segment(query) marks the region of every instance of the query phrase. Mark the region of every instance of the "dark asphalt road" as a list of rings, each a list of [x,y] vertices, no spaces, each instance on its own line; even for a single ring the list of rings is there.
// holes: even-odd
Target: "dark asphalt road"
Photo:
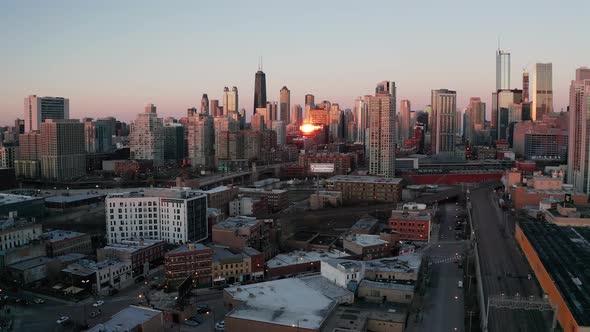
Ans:
[[[478,189],[471,191],[470,197],[472,204],[472,214],[477,240],[480,259],[483,287],[486,299],[490,295],[497,295],[514,296],[518,294],[522,297],[541,296],[542,292],[534,279],[529,280],[530,267],[522,254],[513,238],[514,224],[509,214],[504,221],[503,211],[498,207],[492,189]],[[548,331],[550,324],[548,320],[549,314],[538,311],[517,309],[503,309],[491,308],[488,326],[490,331],[508,332],[513,331]]]

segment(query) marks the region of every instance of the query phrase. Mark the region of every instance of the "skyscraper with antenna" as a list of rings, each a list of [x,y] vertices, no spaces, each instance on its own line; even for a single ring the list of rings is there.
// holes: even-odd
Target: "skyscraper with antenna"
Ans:
[[[496,53],[496,90],[510,90],[510,53],[504,51],[500,49],[500,44],[498,39],[498,49]]]
[[[265,74],[262,70],[262,57],[259,57],[259,63],[258,70],[255,75],[254,103],[253,108],[253,114],[255,114],[257,108],[265,108],[267,103],[266,88],[266,83]]]

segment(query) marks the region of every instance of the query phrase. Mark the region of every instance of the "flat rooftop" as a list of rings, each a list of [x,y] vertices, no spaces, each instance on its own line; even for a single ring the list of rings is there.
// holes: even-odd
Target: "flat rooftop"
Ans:
[[[394,257],[377,259],[373,260],[365,261],[367,270],[394,272],[414,273],[418,273],[422,260],[422,256],[417,253],[410,253]]]
[[[415,291],[415,283],[412,281],[406,281],[388,282],[370,281],[372,280],[363,279],[360,283],[359,287],[367,287],[375,289],[387,289],[391,290],[410,291]]]
[[[535,221],[521,221],[519,225],[528,240],[548,273],[578,324],[582,326],[590,326],[590,268],[590,227],[580,227],[560,226],[548,223]]]
[[[353,297],[354,293],[347,289],[339,286],[332,282],[326,278],[320,275],[312,275],[314,276],[300,277],[299,279],[306,283],[310,287],[320,292],[329,298],[333,300],[337,300],[344,297]]]
[[[239,188],[240,193],[241,192],[248,193],[261,193],[278,194],[287,193],[288,191],[289,190],[277,189],[276,189],[256,188]]]
[[[208,194],[212,194],[226,191],[230,189],[229,187],[225,186],[220,186],[207,190],[206,190],[201,191]]]
[[[86,235],[86,233],[82,233],[73,231],[58,230],[54,230],[44,233],[43,236],[50,242],[56,242],[68,239],[70,239]]]
[[[107,260],[99,262],[91,261],[93,260],[84,259],[70,265],[61,271],[84,277],[91,275],[99,270],[101,270],[110,266],[116,267],[123,265],[130,265],[130,263],[122,262],[114,260]]]
[[[175,254],[184,253],[197,250],[205,250],[212,249],[200,243],[195,243],[193,244],[192,245],[192,249],[187,245],[183,245],[167,252],[169,254]]]
[[[355,303],[349,306],[339,306],[334,310],[324,325],[322,331],[331,332],[340,332],[363,331],[368,321],[395,323],[404,326],[406,322],[406,310],[403,305],[391,303],[379,304],[356,300]]]
[[[44,265],[54,260],[46,257],[37,257],[35,258],[34,258],[23,261],[10,265],[9,264],[9,268],[22,271],[30,269],[39,266]]]
[[[254,217],[237,216],[239,217],[231,217],[214,225],[213,228],[235,229],[237,228],[248,227],[252,227],[256,225],[258,220]]]
[[[105,197],[105,195],[95,194],[75,194],[77,195],[73,195],[63,196],[64,195],[57,196],[53,196],[45,198],[45,202],[52,203],[69,203],[99,198]]]
[[[379,235],[361,234],[352,234],[347,236],[346,236],[345,240],[350,241],[360,246],[365,247],[369,246],[380,245],[389,243],[389,242],[381,239]]]
[[[0,194],[0,206],[5,205],[19,203],[29,201],[39,200],[43,200],[43,198],[41,197],[28,196],[24,195],[8,194]]]
[[[228,288],[224,290],[233,298],[243,303],[237,306],[225,316],[241,319],[256,321],[287,326],[298,326],[303,329],[318,330],[336,306],[336,302],[298,278],[283,279],[242,286]]]
[[[378,219],[371,217],[364,217],[360,219],[351,227],[351,230],[369,230],[375,226],[379,221]]]
[[[88,330],[90,332],[107,332],[130,331],[134,330],[134,328],[150,320],[159,315],[162,316],[162,326],[163,324],[163,315],[161,311],[149,308],[130,305],[130,306],[113,315],[111,319],[101,324],[99,324]]]
[[[337,175],[328,179],[328,181],[337,182],[351,182],[376,183],[399,184],[402,180],[402,178],[390,178],[373,176],[363,175]]]
[[[107,198],[139,198],[143,197],[164,198],[168,198],[185,199],[202,196],[206,196],[206,193],[200,190],[194,190],[190,188],[186,187],[175,187],[171,188],[141,188],[137,191],[133,191],[114,193],[107,194]]]
[[[139,250],[147,248],[156,244],[164,242],[165,241],[149,239],[145,239],[141,241],[137,240],[122,240],[120,243],[110,244],[101,249],[108,249],[112,250],[125,251],[133,253]]]
[[[331,250],[302,251],[294,251],[277,255],[266,263],[269,268],[272,268],[298,264],[315,262],[320,261],[327,260],[331,258],[342,258],[350,256],[342,251],[335,250]]]

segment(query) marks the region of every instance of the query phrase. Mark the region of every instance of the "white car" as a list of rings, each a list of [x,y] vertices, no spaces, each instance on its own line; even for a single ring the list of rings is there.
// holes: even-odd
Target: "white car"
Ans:
[[[103,305],[104,303],[104,301],[102,300],[100,300],[96,302],[93,304],[93,307],[99,307]]]
[[[225,321],[221,321],[217,323],[216,322],[215,329],[219,331],[224,331],[225,329]]]
[[[67,316],[63,316],[59,318],[56,322],[58,324],[62,324],[68,321],[69,321],[70,318]]]

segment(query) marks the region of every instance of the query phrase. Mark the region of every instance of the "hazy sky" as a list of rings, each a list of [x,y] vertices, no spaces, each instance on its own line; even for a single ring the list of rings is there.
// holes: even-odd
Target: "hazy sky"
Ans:
[[[555,110],[566,108],[569,82],[578,66],[590,66],[590,0],[558,1],[551,0],[485,1],[396,1],[185,1],[17,1],[0,1],[0,124],[10,124],[17,116],[22,118],[23,98],[30,94],[69,97],[72,118],[111,116],[130,121],[148,103],[155,103],[160,116],[184,116],[188,107],[198,106],[202,93],[208,93],[210,99],[221,99],[223,86],[238,86],[240,107],[251,114],[254,80],[259,54],[264,56],[268,100],[278,100],[280,88],[285,84],[291,91],[291,103],[304,103],[303,96],[312,92],[318,101],[326,99],[340,104],[344,108],[351,107],[355,97],[373,92],[376,82],[393,79],[398,85],[398,101],[403,98],[411,99],[413,109],[420,109],[430,102],[430,90],[440,88],[456,89],[458,94],[458,107],[463,108],[470,96],[481,96],[487,103],[495,86],[495,52],[499,35],[502,48],[512,53],[512,87],[521,88],[521,73],[524,66],[531,70],[534,62],[553,62]]]

